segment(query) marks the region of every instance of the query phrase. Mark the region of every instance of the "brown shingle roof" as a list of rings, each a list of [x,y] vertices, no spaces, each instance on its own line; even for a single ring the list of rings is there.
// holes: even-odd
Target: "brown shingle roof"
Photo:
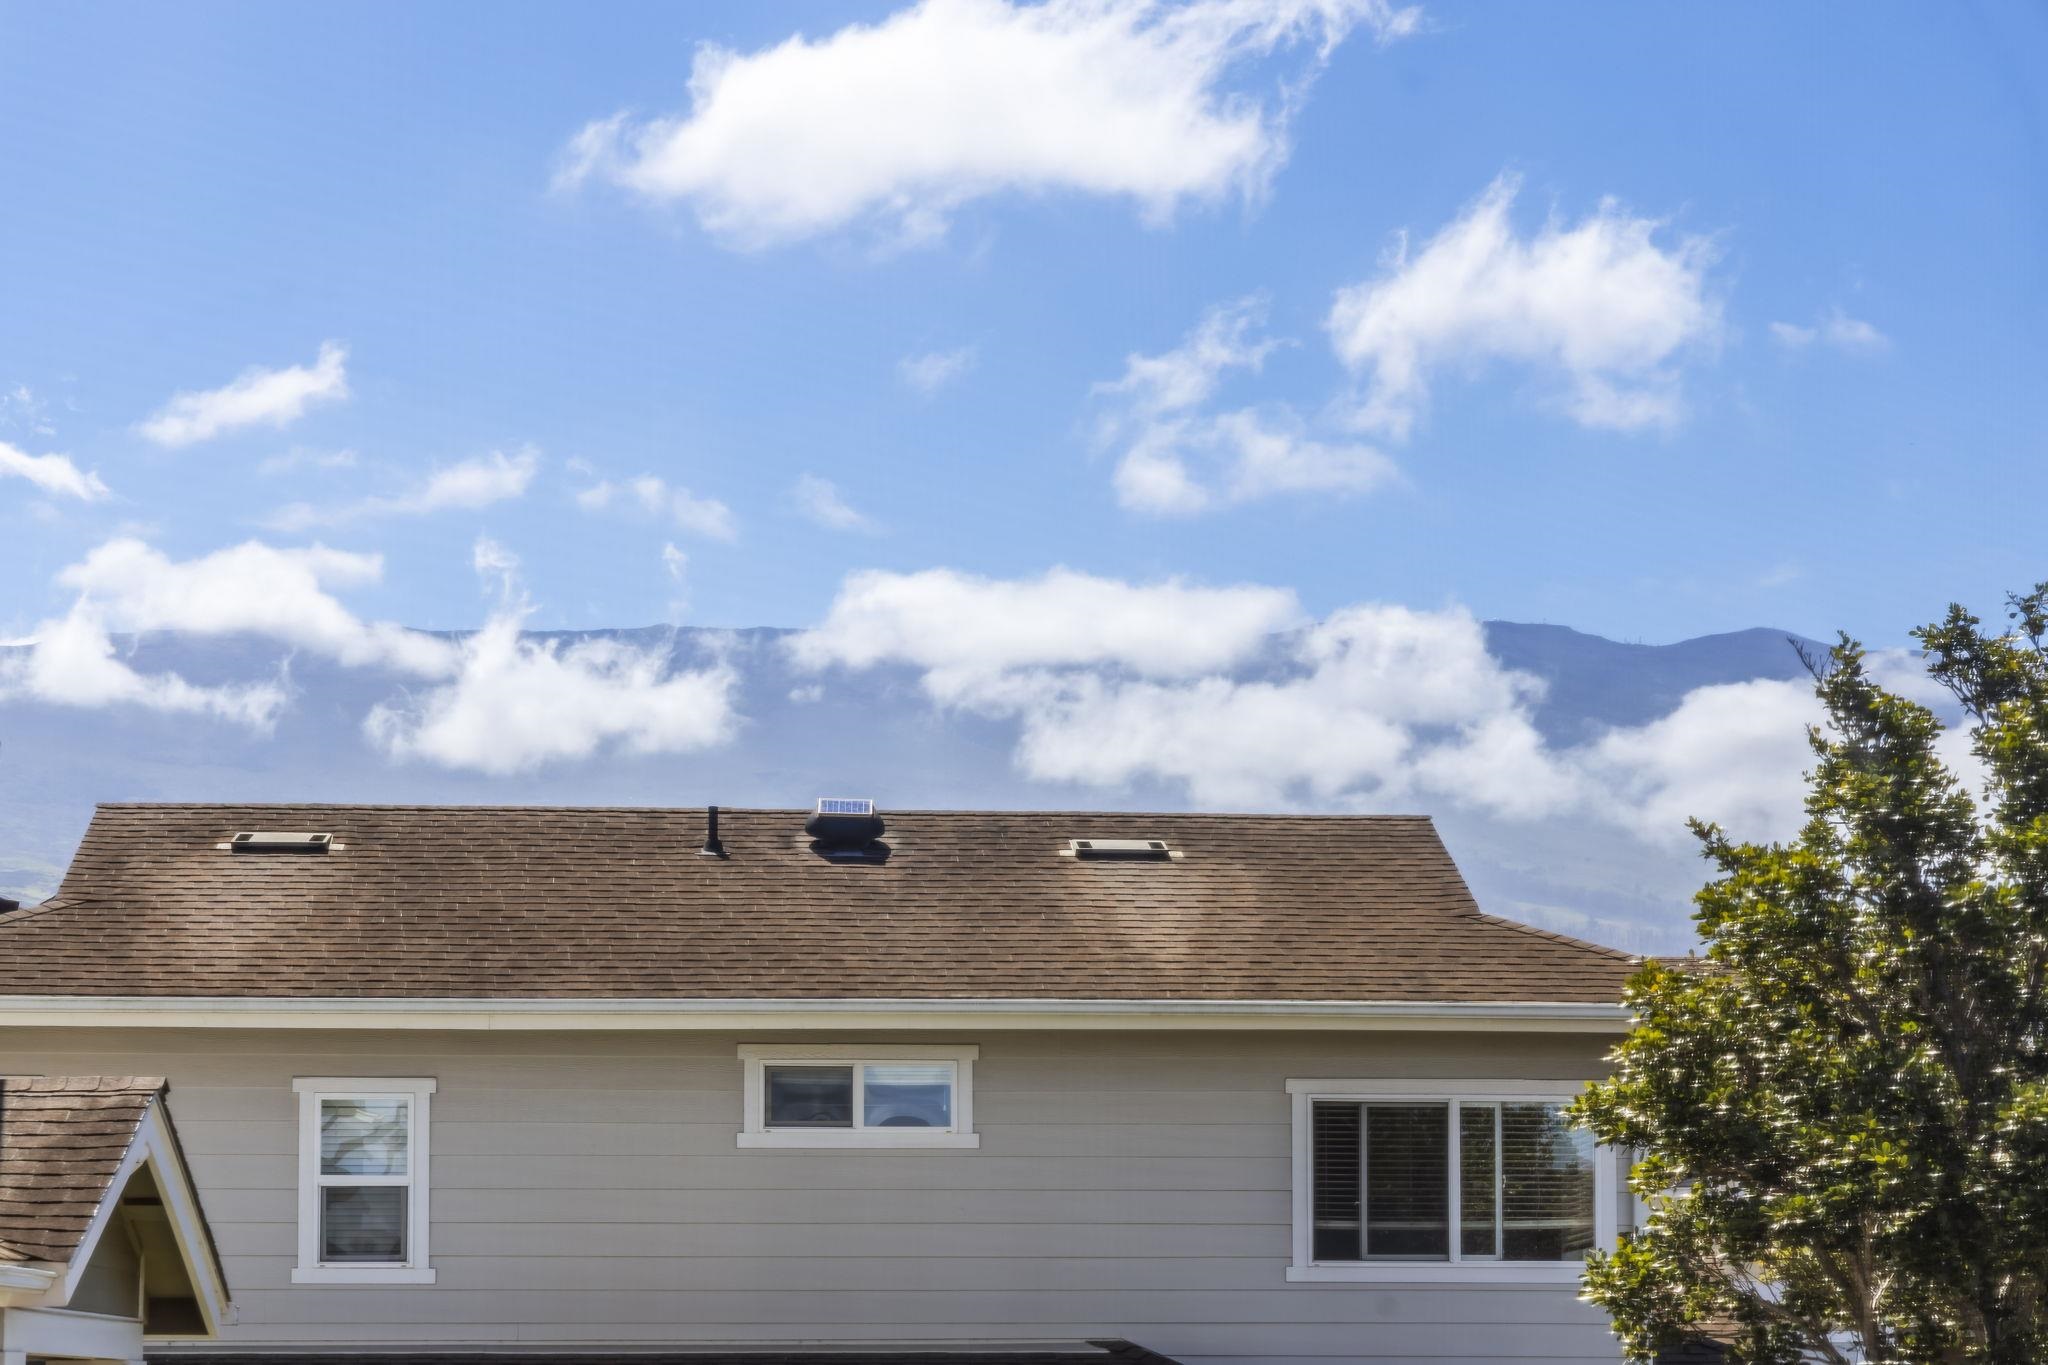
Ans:
[[[1616,1002],[1633,958],[1481,914],[1428,819],[1420,817],[1006,812],[887,812],[889,859],[878,865],[831,864],[810,849],[799,810],[721,810],[725,859],[699,857],[706,817],[701,809],[115,805],[101,806],[56,897],[0,919],[0,994],[322,997],[997,998],[1556,1002]],[[239,829],[331,831],[339,848],[322,856],[235,854],[218,847]],[[1072,837],[1165,839],[1183,856],[1171,862],[1095,862],[1057,856]]]
[[[165,1092],[165,1080],[153,1077],[0,1077],[0,1259],[68,1263],[105,1198],[148,1108]]]

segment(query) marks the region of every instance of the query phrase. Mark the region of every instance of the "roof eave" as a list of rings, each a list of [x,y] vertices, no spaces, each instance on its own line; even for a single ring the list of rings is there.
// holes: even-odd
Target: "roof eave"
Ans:
[[[1298,1030],[1625,1032],[1632,1018],[1620,1002],[1548,1001],[1381,1001],[998,998],[819,999],[521,998],[377,998],[0,995],[0,1026],[138,1026],[159,1024],[211,1028],[530,1030],[685,1030],[879,1028]]]
[[[22,1307],[32,1305],[42,1301],[61,1276],[61,1268],[39,1263],[0,1262],[0,1307]]]

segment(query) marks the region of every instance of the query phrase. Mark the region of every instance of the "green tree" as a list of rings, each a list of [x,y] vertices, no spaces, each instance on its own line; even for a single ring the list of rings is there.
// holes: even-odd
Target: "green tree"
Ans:
[[[1575,1115],[1601,1139],[1642,1153],[1631,1186],[1652,1208],[1639,1234],[1588,1265],[1586,1296],[1610,1312],[1630,1357],[1643,1361],[1703,1323],[1719,1325],[1740,1361],[2034,1362],[2048,1360],[2048,645],[2048,583],[2010,601],[2010,629],[1993,631],[1959,607],[1915,634],[1930,672],[1960,704],[1976,774],[1960,775],[1941,756],[1948,735],[1931,709],[1881,687],[1848,637],[1812,666],[1827,723],[1815,729],[1804,827],[1786,844],[1736,843],[1713,825],[1693,825],[1718,875],[1695,898],[1704,957],[1693,965],[1649,964],[1628,987],[1637,1025],[1615,1052],[1616,1074],[1581,1097]]]

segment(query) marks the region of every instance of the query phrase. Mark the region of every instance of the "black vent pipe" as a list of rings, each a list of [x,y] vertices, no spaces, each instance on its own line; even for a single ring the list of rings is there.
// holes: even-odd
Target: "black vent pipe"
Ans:
[[[720,839],[718,822],[719,812],[717,805],[709,805],[707,809],[707,822],[705,839],[698,856],[725,859],[728,855]]]

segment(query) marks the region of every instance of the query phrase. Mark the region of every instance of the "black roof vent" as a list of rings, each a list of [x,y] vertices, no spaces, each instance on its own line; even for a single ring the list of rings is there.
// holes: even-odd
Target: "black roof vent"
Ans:
[[[813,851],[833,861],[878,862],[886,860],[889,850],[879,840],[886,827],[872,800],[861,798],[820,798],[813,813],[805,823],[804,830],[811,838]]]
[[[0,895],[0,915],[11,913],[20,908],[20,902]]]

